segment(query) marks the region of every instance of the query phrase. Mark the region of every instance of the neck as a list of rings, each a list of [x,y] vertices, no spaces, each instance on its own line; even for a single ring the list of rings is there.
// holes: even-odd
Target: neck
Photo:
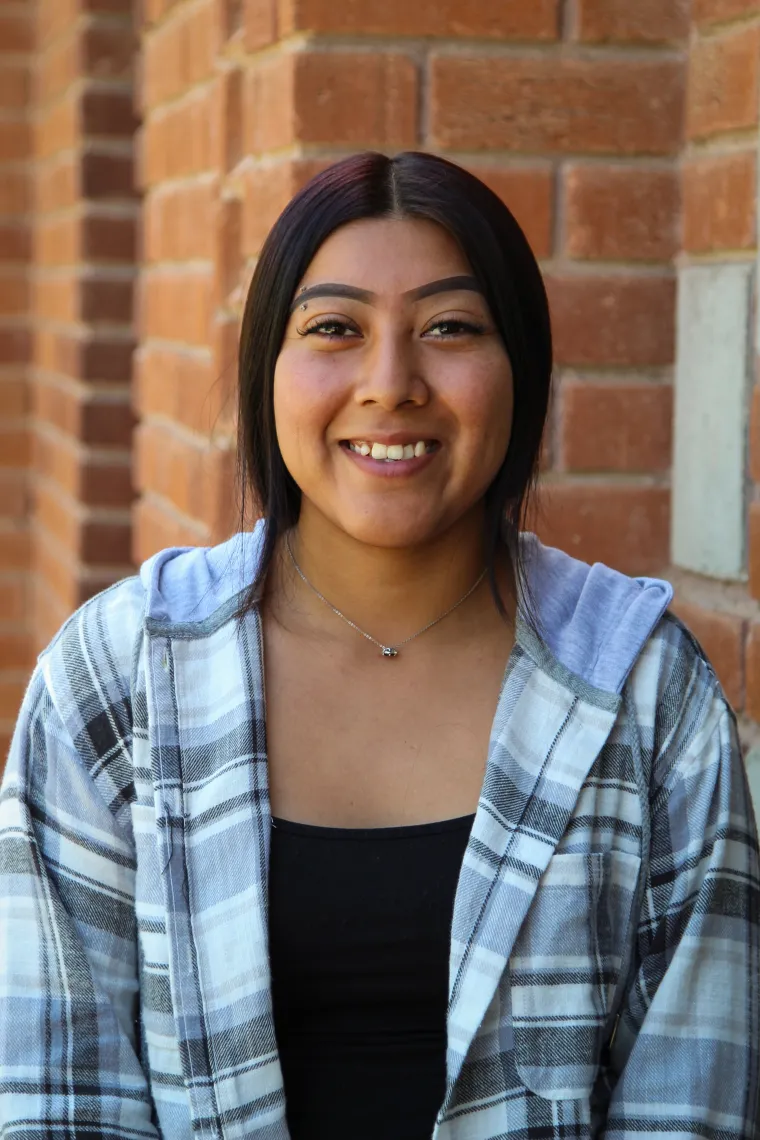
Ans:
[[[479,508],[458,521],[452,528],[428,542],[414,547],[388,548],[359,543],[314,510],[303,510],[297,527],[289,536],[293,556],[308,581],[332,604],[361,628],[388,645],[405,639],[455,605],[477,580],[484,568],[483,511]],[[298,598],[298,615],[314,631],[344,639],[356,637],[298,577],[281,542],[272,596],[273,605],[281,612],[283,600]],[[454,634],[465,613],[470,631],[477,616],[493,621],[495,605],[485,581],[448,620],[443,636]],[[506,557],[496,571],[505,602],[509,600],[510,580]]]

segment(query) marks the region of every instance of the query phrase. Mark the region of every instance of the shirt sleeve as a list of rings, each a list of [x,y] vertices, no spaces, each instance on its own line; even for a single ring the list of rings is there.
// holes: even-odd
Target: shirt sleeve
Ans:
[[[675,1140],[756,1140],[760,1127],[760,883],[755,823],[733,716],[704,661],[698,661],[687,704],[656,761],[652,793],[649,863],[640,917],[632,979],[623,1002],[611,1050],[610,1078],[614,1083],[604,1134],[606,1140],[639,1140],[643,1136]]]
[[[87,1138],[158,1137],[148,1086],[138,1058],[137,1001],[137,951],[134,901],[135,859],[130,830],[103,798],[89,767],[77,752],[46,686],[42,668],[38,666],[23,702],[0,793],[0,1137],[42,1138],[56,1135]]]

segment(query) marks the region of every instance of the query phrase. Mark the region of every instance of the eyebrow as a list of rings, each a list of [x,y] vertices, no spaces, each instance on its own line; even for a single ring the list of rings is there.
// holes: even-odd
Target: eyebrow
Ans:
[[[294,299],[290,308],[291,314],[302,304],[316,297],[341,297],[355,300],[371,306],[377,299],[377,295],[370,291],[346,284],[327,282],[313,285],[302,290]],[[482,294],[482,289],[476,278],[470,275],[457,275],[434,281],[405,292],[402,296],[413,301],[418,301],[442,293],[466,290]]]

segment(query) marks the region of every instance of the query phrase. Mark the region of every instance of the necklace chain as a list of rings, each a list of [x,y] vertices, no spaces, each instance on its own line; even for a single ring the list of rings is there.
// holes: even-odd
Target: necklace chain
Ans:
[[[335,606],[315,587],[302,570],[296,560],[291,547],[289,535],[285,534],[285,541],[288,552],[294,568],[302,580],[327,607],[347,624],[366,639],[379,648],[383,657],[392,658],[398,656],[400,648],[424,633],[440,622],[465,602],[474,592],[486,576],[487,568],[482,571],[475,582],[461,598],[443,613],[428,623],[415,633],[394,645],[386,645],[362,629]]]

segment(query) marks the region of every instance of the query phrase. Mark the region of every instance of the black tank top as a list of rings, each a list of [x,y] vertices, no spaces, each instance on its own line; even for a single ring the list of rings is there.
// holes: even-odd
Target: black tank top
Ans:
[[[269,884],[269,934],[275,1028],[283,1072],[288,1125],[294,1140],[429,1140],[445,1093],[446,1019],[451,922],[456,885],[474,816],[422,825],[373,829],[337,829],[273,819]]]

